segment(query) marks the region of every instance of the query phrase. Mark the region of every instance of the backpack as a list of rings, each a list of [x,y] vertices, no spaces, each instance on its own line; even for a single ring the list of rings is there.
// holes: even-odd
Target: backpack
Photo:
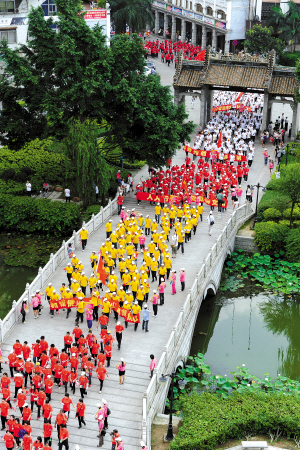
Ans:
[[[23,439],[24,436],[26,431],[25,429],[21,429],[20,431],[19,429],[18,436],[20,439]]]

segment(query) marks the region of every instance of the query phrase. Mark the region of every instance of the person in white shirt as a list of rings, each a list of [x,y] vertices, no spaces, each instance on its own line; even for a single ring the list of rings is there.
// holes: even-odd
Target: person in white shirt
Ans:
[[[28,179],[26,185],[27,196],[30,197],[31,197],[31,184]]]
[[[208,228],[208,232],[211,237],[212,229],[212,228],[214,224],[214,217],[212,213],[212,212],[211,210],[208,216],[207,215]]]
[[[66,202],[70,202],[70,190],[67,186],[65,189],[65,196]]]

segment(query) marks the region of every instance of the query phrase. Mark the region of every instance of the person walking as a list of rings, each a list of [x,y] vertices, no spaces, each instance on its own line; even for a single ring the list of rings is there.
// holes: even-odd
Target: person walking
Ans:
[[[101,406],[99,403],[99,408],[96,414],[95,413],[95,417],[98,422],[98,429],[99,433],[98,436],[99,440],[99,444],[96,446],[101,448],[104,443],[104,437],[106,433],[104,429],[104,423],[103,416],[101,413]]]
[[[176,294],[177,290],[176,292],[176,271],[174,270],[172,270],[171,276],[171,280],[170,284],[172,285],[172,295]]]
[[[145,332],[147,332],[149,331],[148,326],[149,326],[150,312],[147,305],[145,303],[143,310],[143,315],[142,330],[146,329],[145,330]]]
[[[118,364],[116,364],[116,367],[119,371],[119,377],[120,381],[119,384],[124,384],[125,378],[125,372],[126,364],[124,360],[124,358],[120,358],[120,361],[122,361]]]
[[[32,187],[30,182],[28,181],[30,180],[27,180],[26,185],[27,196],[30,197],[31,197],[31,191]]]
[[[270,159],[269,161],[269,165],[270,175],[272,175],[273,167],[274,169],[274,164],[273,160]]]
[[[153,295],[151,299],[150,300],[151,304],[152,302],[153,308],[153,313],[154,317],[157,317],[158,301],[158,296],[155,289],[154,291],[153,289]]]
[[[85,227],[81,227],[83,228],[80,231],[80,235],[82,246],[82,251],[84,251],[85,247],[86,247],[89,233],[87,229]]]
[[[158,288],[160,303],[160,305],[163,305],[164,303],[164,294],[166,286],[165,279],[163,278],[162,277],[161,282]]]
[[[217,194],[218,204],[218,212],[222,212],[223,198],[224,197],[222,192],[220,192]]]
[[[181,287],[181,291],[184,291],[185,287],[185,277],[186,275],[185,270],[183,267],[180,272],[180,277]]]
[[[268,150],[264,150],[263,154],[264,158],[264,164],[267,165],[268,161],[269,153],[268,155]]]
[[[67,186],[64,191],[65,193],[65,200],[66,202],[70,202],[70,190]]]
[[[116,339],[118,343],[118,350],[120,350],[122,339],[122,333],[124,330],[124,326],[118,321],[115,327],[115,333]]]
[[[207,215],[208,228],[208,232],[211,237],[212,231],[212,230],[214,223],[214,217],[212,213],[212,212],[211,210],[208,216]]]
[[[153,354],[151,354],[150,357],[150,378],[154,377],[153,376],[154,370],[156,366],[157,362],[157,361]]]
[[[78,403],[77,404],[76,409],[76,413],[77,414],[74,416],[78,418],[78,422],[79,424],[78,428],[81,428],[83,423],[85,426],[86,424],[86,423],[84,419],[85,417],[85,411],[86,407],[84,403],[82,398],[80,398]]]

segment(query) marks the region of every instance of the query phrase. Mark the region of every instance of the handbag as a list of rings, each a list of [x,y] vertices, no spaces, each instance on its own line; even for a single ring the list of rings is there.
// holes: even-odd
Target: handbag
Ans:
[[[79,413],[82,408],[82,405],[78,411],[77,413],[76,411],[75,418],[77,418],[79,414]]]
[[[214,225],[214,220],[211,220],[210,223],[210,225]]]
[[[111,413],[111,411],[108,407],[107,409],[107,415],[108,417]]]

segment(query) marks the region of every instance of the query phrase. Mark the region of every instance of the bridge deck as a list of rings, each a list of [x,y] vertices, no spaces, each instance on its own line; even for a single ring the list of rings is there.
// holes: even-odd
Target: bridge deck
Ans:
[[[167,285],[165,300],[165,305],[159,307],[157,319],[151,316],[149,325],[150,333],[143,333],[140,324],[136,333],[132,324],[124,331],[122,346],[119,352],[115,345],[112,356],[111,366],[108,370],[109,378],[105,380],[102,394],[99,394],[99,384],[97,378],[93,374],[92,385],[85,400],[87,407],[87,426],[80,430],[74,412],[71,408],[71,417],[69,421],[70,443],[70,450],[74,450],[76,444],[80,445],[81,450],[88,450],[96,447],[98,443],[97,434],[97,423],[93,417],[97,410],[96,404],[103,398],[107,400],[112,413],[109,417],[109,432],[116,427],[124,440],[126,450],[138,450],[141,435],[142,417],[142,403],[143,393],[146,389],[149,381],[149,355],[153,352],[158,361],[168,339],[189,289],[202,262],[232,212],[231,202],[229,202],[228,211],[219,217],[217,211],[214,212],[215,220],[213,235],[209,237],[206,217],[210,207],[205,206],[203,221],[199,223],[196,235],[192,239],[185,247],[185,254],[177,253],[177,259],[173,259],[173,268],[178,271],[183,267],[186,269],[186,292],[180,292],[178,280],[176,296],[171,296],[171,286]],[[43,334],[49,343],[54,343],[60,350],[63,346],[63,337],[66,331],[72,332],[74,327],[75,309],[71,312],[70,317],[66,320],[65,313],[61,312],[50,319],[48,304],[44,303],[44,308],[38,320],[34,320],[32,310],[27,315],[27,323],[17,325],[2,344],[3,353],[5,360],[17,337],[22,341],[26,340],[31,344]],[[81,248],[76,249],[76,253],[83,263],[88,277],[90,268],[89,258],[92,250],[98,251],[101,244],[105,238],[105,229],[103,225],[98,231],[91,235],[85,253],[81,252]],[[260,182],[264,184],[269,178],[268,167],[263,165],[263,157],[257,148],[255,160],[249,175],[249,183]],[[145,202],[137,206],[134,195],[130,194],[125,199],[124,205],[129,209],[133,208],[154,218],[154,207]],[[127,364],[125,385],[119,385],[118,373],[115,366],[120,357],[124,357]],[[51,280],[56,289],[60,288],[62,282],[66,282],[66,276],[63,270],[67,260],[56,271]],[[54,410],[53,417],[57,414],[64,391],[55,387],[51,402]],[[42,433],[42,421],[36,421],[36,410],[33,415],[32,425],[34,438]],[[180,150],[174,159],[174,163],[182,163],[184,158],[184,152]],[[148,174],[146,166],[135,178],[135,184],[139,181],[140,176]],[[105,437],[104,449],[111,448],[109,433]],[[74,403],[78,401],[80,389],[76,389],[75,396],[70,395]],[[114,332],[115,322],[111,316],[109,324],[109,328]],[[53,432],[53,449],[57,444],[57,433]],[[113,220],[113,228],[118,223],[118,216],[114,215]],[[82,329],[86,334],[87,328],[85,320]],[[151,285],[151,289],[155,289],[157,284]],[[139,255],[139,266],[141,260]]]

